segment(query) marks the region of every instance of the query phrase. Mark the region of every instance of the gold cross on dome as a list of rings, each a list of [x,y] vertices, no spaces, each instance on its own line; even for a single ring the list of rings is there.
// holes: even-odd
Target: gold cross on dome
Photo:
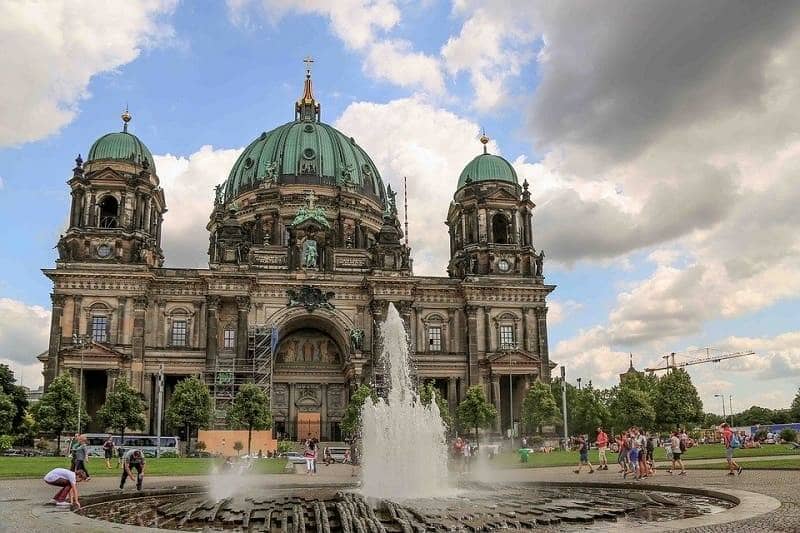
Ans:
[[[303,61],[306,66],[307,74],[309,74],[310,75],[313,63],[314,63],[314,59],[310,56],[306,56]]]

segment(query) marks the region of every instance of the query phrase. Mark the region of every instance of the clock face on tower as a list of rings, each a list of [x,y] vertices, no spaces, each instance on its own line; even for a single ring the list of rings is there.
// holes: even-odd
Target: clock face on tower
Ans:
[[[505,273],[509,271],[511,266],[508,260],[504,259],[501,259],[498,263],[498,267],[500,271]]]
[[[102,244],[97,247],[97,255],[101,258],[106,258],[110,256],[112,251],[110,246],[107,244]]]

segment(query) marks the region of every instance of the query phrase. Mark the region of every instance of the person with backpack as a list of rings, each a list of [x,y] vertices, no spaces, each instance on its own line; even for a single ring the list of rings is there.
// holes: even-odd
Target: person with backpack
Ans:
[[[732,476],[736,474],[741,475],[743,468],[734,461],[733,457],[735,449],[740,447],[741,443],[738,436],[735,434],[727,423],[723,423],[719,428],[726,450],[726,459],[729,469],[728,475]]]
[[[678,464],[681,469],[680,475],[686,475],[685,467],[682,461],[681,456],[685,449],[685,445],[680,438],[679,433],[677,431],[673,432],[670,440],[670,444],[672,452],[672,464],[668,472],[672,475]]]

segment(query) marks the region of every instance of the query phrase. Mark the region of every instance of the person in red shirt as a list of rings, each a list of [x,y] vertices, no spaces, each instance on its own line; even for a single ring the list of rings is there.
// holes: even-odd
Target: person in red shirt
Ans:
[[[606,457],[606,452],[609,440],[608,435],[604,432],[602,427],[598,427],[597,430],[596,444],[598,448],[600,465],[599,468],[601,470],[608,470],[607,458]]]
[[[734,446],[734,434],[728,423],[723,423],[719,428],[726,451],[726,459],[729,469],[728,475],[732,476],[738,473],[740,475],[742,472],[743,468],[737,464],[733,458],[734,449],[739,445]]]

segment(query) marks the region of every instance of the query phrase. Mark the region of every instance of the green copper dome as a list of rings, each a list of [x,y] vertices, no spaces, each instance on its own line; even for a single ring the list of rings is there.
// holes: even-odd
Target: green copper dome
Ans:
[[[502,157],[486,153],[479,155],[469,162],[463,170],[460,175],[457,188],[460,189],[466,185],[468,178],[471,183],[481,181],[503,181],[518,185],[517,175],[512,165]]]
[[[385,190],[378,171],[371,159],[353,138],[320,121],[320,104],[314,99],[309,59],[303,94],[295,104],[295,120],[263,133],[246,148],[235,163],[224,186],[224,201],[229,201],[246,191],[257,187],[266,182],[285,184],[320,184],[352,189],[378,198],[383,205],[385,198]]]
[[[87,163],[99,160],[121,160],[143,166],[145,160],[151,172],[155,172],[155,167],[152,155],[148,148],[133,134],[124,131],[106,134],[99,138],[90,148],[87,159]]]
[[[301,183],[331,185],[350,187],[375,196],[383,200],[385,196],[379,172],[366,152],[351,138],[331,126],[321,122],[306,120],[295,120],[262,134],[245,149],[232,168],[225,186],[225,200],[231,200],[244,191],[254,188],[266,181],[275,180],[282,184]]]

